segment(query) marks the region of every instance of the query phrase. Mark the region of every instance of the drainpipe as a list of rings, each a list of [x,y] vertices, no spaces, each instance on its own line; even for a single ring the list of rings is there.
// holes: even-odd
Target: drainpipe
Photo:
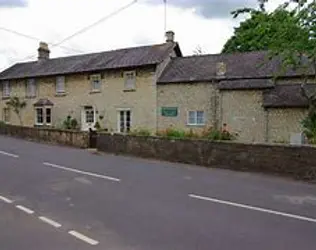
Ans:
[[[265,142],[268,143],[269,141],[269,110],[267,109],[265,109]]]

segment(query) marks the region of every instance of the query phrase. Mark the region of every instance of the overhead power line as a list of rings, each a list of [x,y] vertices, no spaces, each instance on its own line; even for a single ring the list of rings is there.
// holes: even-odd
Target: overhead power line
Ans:
[[[138,2],[138,0],[135,0],[130,3],[109,14],[105,16],[93,23],[79,30],[71,35],[68,36],[59,42],[57,43],[51,44],[51,48],[58,46],[59,46],[65,42],[87,31],[103,22],[104,22],[112,17],[129,8]],[[23,61],[29,59],[36,57],[35,55],[30,55],[32,56],[28,56],[22,59]]]
[[[41,39],[36,37],[25,34],[14,30],[3,27],[0,26],[0,30],[6,31],[6,32],[14,34],[25,38],[37,41],[41,41]],[[75,52],[79,52],[82,53],[83,51],[77,49],[71,48],[64,46],[59,46],[62,48],[67,50],[71,50]],[[48,43],[49,45],[53,45],[53,43]]]
[[[130,3],[122,7],[106,16],[93,23],[92,24],[85,27],[79,30],[73,34],[65,38],[61,41],[53,45],[54,46],[58,46],[63,43],[85,32],[110,18],[118,14],[126,9],[130,8],[130,7],[138,2],[138,0],[135,0]]]

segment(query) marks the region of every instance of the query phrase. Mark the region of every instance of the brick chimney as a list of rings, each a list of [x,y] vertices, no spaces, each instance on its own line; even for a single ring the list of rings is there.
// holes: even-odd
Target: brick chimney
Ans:
[[[166,37],[166,42],[174,42],[175,34],[173,31],[167,31],[165,35]]]
[[[38,50],[38,61],[44,61],[49,59],[50,51],[48,47],[48,44],[44,42],[40,42]]]

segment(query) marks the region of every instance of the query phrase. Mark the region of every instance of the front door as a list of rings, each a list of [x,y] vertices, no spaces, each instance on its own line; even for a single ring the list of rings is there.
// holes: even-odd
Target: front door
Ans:
[[[90,106],[84,106],[82,112],[82,123],[81,121],[82,126],[82,130],[85,131],[89,131],[90,127],[93,130],[95,130],[95,121],[96,123],[95,111],[94,107]]]

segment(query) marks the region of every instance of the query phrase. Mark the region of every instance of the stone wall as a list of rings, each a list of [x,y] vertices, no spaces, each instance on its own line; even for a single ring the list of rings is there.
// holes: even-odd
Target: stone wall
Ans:
[[[307,115],[307,109],[301,108],[285,108],[283,109],[269,109],[265,112],[269,113],[267,117],[268,121],[268,141],[273,143],[277,142],[278,143],[282,142],[283,143],[290,143],[291,134],[295,134],[302,133],[303,130],[301,122]]]
[[[53,126],[57,127],[61,127],[68,114],[77,119],[80,124],[81,120],[81,113],[84,106],[93,106],[97,112],[97,118],[101,115],[105,118],[100,122],[102,127],[106,128],[110,131],[117,131],[118,123],[118,109],[130,109],[132,112],[132,127],[137,128],[142,127],[156,132],[157,103],[155,67],[145,67],[143,68],[132,68],[126,70],[136,70],[136,89],[132,91],[127,91],[124,87],[125,80],[123,76],[124,70],[109,70],[97,73],[103,74],[103,78],[101,81],[101,89],[99,92],[91,91],[91,83],[89,79],[90,73],[74,74],[65,76],[65,94],[60,95],[56,94],[56,76],[36,78],[37,90],[37,96],[34,98],[25,98],[26,92],[25,84],[26,80],[10,81],[11,89],[11,95],[16,96],[26,100],[27,104],[26,108],[22,110],[23,126],[34,126],[35,118],[35,113],[33,104],[41,98],[47,98],[54,103],[52,110],[52,118]],[[11,117],[10,124],[15,125],[20,125],[15,113],[11,112]],[[3,109],[6,105],[6,100],[0,99],[0,119],[1,121]]]
[[[0,134],[34,141],[70,146],[81,148],[87,148],[89,145],[89,134],[84,132],[66,130],[62,130],[43,128],[23,127],[19,126],[7,125],[0,125]]]
[[[266,116],[264,108],[262,106],[262,91],[254,90],[247,90],[239,91],[236,90],[232,91],[221,91],[221,124],[226,123],[230,131],[238,134],[237,140],[241,142],[258,142],[260,143],[265,142],[267,125],[266,122]]]
[[[141,157],[152,158],[174,162],[178,162],[203,166],[253,172],[265,173],[292,177],[296,179],[314,181],[316,180],[316,148],[307,146],[300,147],[296,146],[247,144],[227,142],[214,142],[203,140],[172,140],[165,138],[151,137],[129,136],[104,134],[100,134],[98,138],[98,150],[106,152],[120,154],[127,154]]]
[[[172,127],[179,129],[189,130],[192,129],[193,131],[200,132],[207,127],[216,127],[219,116],[219,106],[218,104],[219,94],[215,84],[204,82],[206,83],[185,83],[165,84],[161,84],[157,86],[158,100],[158,130],[163,130]],[[188,125],[188,111],[204,111],[205,115],[205,126],[196,126]],[[164,107],[174,107],[178,108],[178,117],[165,117],[161,115],[161,109]]]

